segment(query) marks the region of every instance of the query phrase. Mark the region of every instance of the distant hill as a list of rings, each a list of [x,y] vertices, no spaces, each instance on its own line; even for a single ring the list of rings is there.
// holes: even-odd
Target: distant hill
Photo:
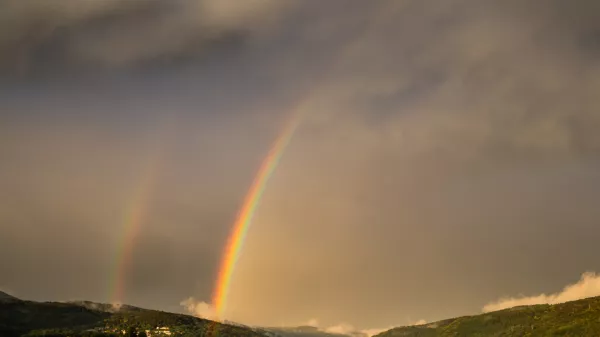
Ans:
[[[142,332],[152,336],[178,336],[189,337],[193,336],[246,337],[264,337],[269,335],[249,328],[220,323],[186,315],[177,314],[145,309],[129,306],[123,306],[118,310],[113,305],[90,302],[70,302],[66,303],[25,301],[2,295],[6,300],[0,302],[0,337],[35,336],[59,337],[74,336],[123,336],[124,331],[135,336]]]
[[[377,335],[377,337],[429,337],[452,336],[549,336],[600,336],[600,297],[593,297],[576,301],[553,305],[543,305],[521,306],[474,316],[465,316],[422,325],[395,328]]]
[[[4,292],[0,291],[0,302],[11,301],[18,301],[19,299]]]
[[[94,310],[112,313],[121,312],[130,312],[148,310],[137,307],[128,305],[116,305],[103,303],[99,303],[88,301],[71,301],[67,302],[75,305],[82,306],[89,309]]]
[[[49,337],[83,336],[94,337],[121,336],[125,333],[130,336],[148,332],[147,336],[199,337],[354,337],[324,332],[315,327],[307,326],[284,328],[254,328],[232,323],[225,324],[190,316],[145,309],[132,306],[115,307],[109,304],[97,303],[85,301],[62,303],[24,301],[0,291],[0,336],[5,337],[25,336],[30,337],[44,336]],[[576,301],[553,305],[521,306],[480,315],[459,317],[421,325],[394,328],[375,336],[383,337],[499,336],[600,336],[600,296]]]
[[[275,327],[265,328],[265,330],[270,331],[281,337],[351,337],[351,336],[340,334],[328,333],[318,329],[317,327],[309,326],[299,326],[297,327]]]

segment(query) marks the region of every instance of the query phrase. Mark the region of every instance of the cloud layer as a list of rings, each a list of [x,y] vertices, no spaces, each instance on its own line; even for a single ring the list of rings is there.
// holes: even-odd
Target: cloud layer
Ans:
[[[593,47],[580,41],[599,27],[584,13],[596,6],[591,2],[578,2],[566,7],[556,2],[551,6],[519,1],[452,1],[443,3],[427,1],[381,2],[368,9],[344,10],[350,28],[336,38],[352,35],[338,48],[333,64],[315,80],[313,90],[291,111],[304,114],[306,120],[271,181],[256,218],[232,287],[231,316],[259,322],[264,314],[242,308],[261,306],[262,297],[274,299],[265,309],[274,323],[284,319],[277,308],[293,308],[294,316],[318,316],[325,325],[335,325],[327,313],[340,312],[340,318],[362,327],[385,326],[414,315],[431,320],[477,311],[485,300],[502,289],[518,289],[518,273],[525,273],[529,289],[537,282],[557,284],[558,280],[544,282],[529,269],[533,264],[551,276],[571,260],[561,256],[550,263],[542,255],[561,243],[570,247],[584,239],[582,232],[597,237],[591,226],[598,214],[587,201],[575,206],[568,195],[578,195],[577,200],[590,200],[586,184],[598,185],[596,152],[600,145],[595,129],[600,123],[597,97],[599,64]],[[584,248],[574,248],[579,270],[593,263]],[[474,290],[468,275],[487,280]],[[506,276],[511,260],[519,266]],[[400,305],[407,310],[387,316]],[[450,311],[458,302],[464,311]],[[423,297],[437,300],[424,306]],[[379,308],[374,311],[339,308]],[[574,222],[577,229],[565,229]]]
[[[141,1],[9,0],[0,3],[0,58],[0,271],[0,283],[31,299],[81,298],[105,302],[114,276],[116,252],[142,180],[149,167],[156,171],[153,191],[148,194],[139,235],[130,244],[132,264],[124,278],[126,303],[168,310],[186,310],[210,316],[209,300],[227,234],[256,172],[285,121],[299,115],[303,120],[268,184],[248,235],[233,278],[226,319],[266,326],[318,317],[323,328],[349,321],[358,331],[371,327],[410,324],[415,316],[429,321],[477,312],[486,301],[504,294],[552,292],[582,270],[599,270],[597,252],[600,187],[600,97],[598,1],[472,0],[333,0],[325,2],[283,1]]]
[[[221,47],[234,47],[268,27],[285,6],[284,2],[268,0],[247,1],[242,4],[228,0],[218,2],[209,0],[192,1],[184,0],[167,1],[151,0],[132,1],[112,0],[105,1],[41,0],[26,1],[11,0],[0,3],[0,22],[5,29],[0,35],[0,74],[17,75],[33,75],[50,71],[55,67],[62,71],[70,71],[74,69],[86,69],[140,66],[151,64],[172,64],[201,57],[205,53]]]
[[[485,312],[495,311],[522,305],[549,304],[555,304],[567,302],[595,296],[600,296],[600,276],[593,272],[587,272],[582,274],[581,278],[578,282],[568,285],[560,292],[549,294],[543,294],[528,296],[502,298],[497,301],[486,304],[483,308],[484,313]]]

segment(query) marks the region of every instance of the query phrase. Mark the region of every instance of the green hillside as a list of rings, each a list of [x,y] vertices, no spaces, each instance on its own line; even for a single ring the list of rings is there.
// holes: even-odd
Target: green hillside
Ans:
[[[186,315],[177,314],[126,306],[117,311],[111,305],[88,302],[65,303],[25,301],[14,299],[0,301],[0,336],[4,337],[31,336],[61,337],[72,336],[123,336],[124,332],[128,336],[168,336],[177,337],[181,336],[257,337],[264,337],[265,334],[248,328],[219,323]]]
[[[484,314],[473,316],[468,316],[436,322],[418,326],[402,327],[392,329],[377,335],[377,337],[426,337],[449,336],[578,336],[600,336],[600,296],[576,301],[553,305],[544,305],[522,306]]]
[[[116,310],[112,305],[89,302],[76,302],[68,303],[23,301],[10,296],[3,296],[0,300],[0,337],[35,336],[57,337],[76,336],[158,336],[189,337],[193,336],[246,337],[283,336],[297,337],[322,336],[341,336],[333,334],[328,334],[311,327],[253,329],[249,327],[219,323],[186,315],[144,309],[126,305]],[[473,316],[460,317],[417,326],[400,327],[381,333],[377,337],[495,336],[600,336],[600,296],[586,299],[554,305],[544,305],[524,306]]]

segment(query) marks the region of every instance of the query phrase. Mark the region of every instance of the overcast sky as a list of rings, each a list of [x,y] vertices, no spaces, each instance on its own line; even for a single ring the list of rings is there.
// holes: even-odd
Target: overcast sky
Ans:
[[[250,324],[289,325],[316,320],[325,326],[348,323],[362,330],[477,313],[500,297],[556,292],[588,271],[600,271],[597,243],[600,238],[600,131],[600,2],[593,0],[376,0],[372,1],[200,0],[5,0],[0,5],[0,288],[25,299],[110,301],[118,244],[125,234],[124,222],[145,177],[149,176],[140,233],[134,242],[123,302],[170,311],[183,311],[182,299],[210,302],[222,250],[237,212],[263,158],[289,118],[300,115],[303,119],[267,188],[250,231],[232,283],[226,318]]]

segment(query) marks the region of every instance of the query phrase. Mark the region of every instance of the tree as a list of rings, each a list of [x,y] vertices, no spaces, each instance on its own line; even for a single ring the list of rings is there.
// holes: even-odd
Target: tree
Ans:
[[[144,331],[146,330],[141,330],[143,331],[139,332],[138,337],[148,337],[146,332]]]

